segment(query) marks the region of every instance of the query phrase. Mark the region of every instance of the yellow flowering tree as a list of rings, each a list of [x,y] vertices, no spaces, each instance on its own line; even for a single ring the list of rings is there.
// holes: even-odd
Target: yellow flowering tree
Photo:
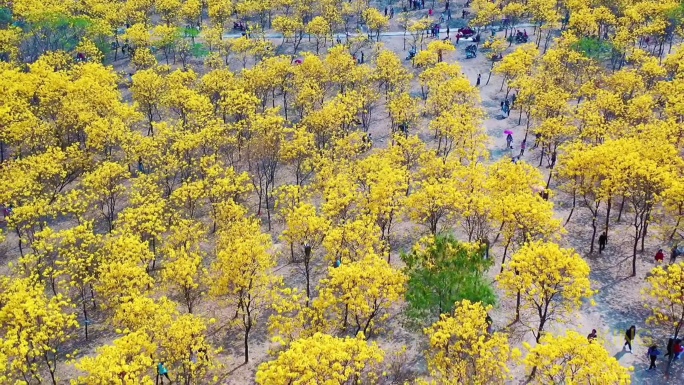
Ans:
[[[224,300],[235,313],[233,323],[243,328],[245,362],[249,362],[249,337],[253,327],[267,306],[272,296],[273,288],[279,286],[282,278],[271,273],[276,264],[275,258],[271,251],[272,242],[270,236],[261,232],[259,220],[249,217],[245,217],[244,209],[235,206],[224,211],[236,217],[227,218],[225,227],[219,228],[217,244],[216,261],[211,265],[210,272],[212,279],[210,289],[210,293]]]
[[[343,338],[318,333],[311,337],[300,339],[293,342],[289,349],[279,354],[275,360],[264,363],[259,366],[256,375],[257,384],[282,385],[287,385],[295,383],[308,384],[346,384],[352,381],[365,383],[374,377],[374,369],[384,360],[384,352],[374,343],[367,343],[362,336],[354,338],[349,337]]]
[[[573,249],[563,249],[558,244],[551,242],[538,241],[528,243],[516,252],[497,277],[498,284],[508,297],[517,297],[516,319],[520,318],[521,311],[530,318],[530,323],[524,322],[531,330],[538,343],[548,323],[566,319],[581,306],[584,299],[589,298],[593,295],[589,278],[590,269],[587,263]]]
[[[367,335],[377,328],[378,323],[386,320],[390,315],[389,311],[396,301],[404,295],[407,278],[404,273],[391,267],[385,260],[376,255],[370,254],[356,262],[342,263],[338,268],[329,268],[329,277],[320,281],[319,295],[314,301],[313,306],[335,320],[341,328],[346,328],[351,323],[354,328],[354,334],[361,332]]]
[[[684,282],[684,261],[676,264],[672,264],[666,267],[660,266],[653,269],[650,275],[646,278],[649,286],[643,290],[643,294],[647,295],[648,301],[644,306],[652,312],[647,321],[649,324],[666,326],[672,330],[673,338],[677,338],[680,334],[681,330],[684,325],[684,287],[681,282]]]
[[[117,205],[126,189],[122,182],[128,178],[130,174],[126,168],[119,163],[111,162],[103,162],[98,168],[85,175],[82,182],[89,199],[99,210],[107,223],[110,233],[113,228]]]
[[[74,381],[75,384],[99,385],[122,384],[134,383],[144,385],[151,385],[155,383],[152,370],[155,366],[154,358],[158,347],[145,331],[135,331],[115,340],[112,345],[105,345],[97,349],[97,355],[93,357],[85,357],[76,363],[76,368],[86,373]]]
[[[65,297],[58,295],[48,298],[45,294],[45,287],[32,278],[14,278],[2,277],[0,284],[0,343],[0,378],[6,383],[40,383],[45,380],[42,376],[48,372],[52,385],[59,383],[56,373],[58,364],[63,358],[66,342],[74,337],[74,330],[78,325],[75,314],[68,309],[73,306]]]
[[[524,344],[528,351],[528,355],[523,360],[526,367],[532,369],[535,374],[530,380],[531,384],[549,385],[556,384],[592,384],[627,385],[631,383],[630,368],[623,367],[600,343],[588,341],[586,337],[574,331],[568,331],[565,336],[544,335],[539,344],[533,347],[526,343]]]
[[[429,339],[430,348],[425,352],[427,358],[430,375],[435,379],[437,384],[449,384],[462,383],[482,385],[487,384],[503,384],[511,378],[507,364],[513,353],[509,345],[507,335],[499,332],[492,333],[488,332],[489,325],[487,319],[491,306],[484,306],[481,302],[471,303],[468,299],[455,304],[453,315],[442,314],[440,320],[424,330]]]

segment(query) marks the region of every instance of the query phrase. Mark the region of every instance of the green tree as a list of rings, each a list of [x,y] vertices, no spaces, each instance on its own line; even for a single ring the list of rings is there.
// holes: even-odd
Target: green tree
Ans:
[[[405,271],[409,278],[406,299],[409,305],[408,315],[413,319],[434,321],[442,314],[451,312],[455,303],[465,299],[486,304],[493,304],[496,300],[494,291],[483,275],[492,264],[492,260],[484,258],[483,249],[476,244],[466,243],[461,243],[450,234],[441,234],[419,241],[411,253],[402,253],[401,258],[406,264]]]

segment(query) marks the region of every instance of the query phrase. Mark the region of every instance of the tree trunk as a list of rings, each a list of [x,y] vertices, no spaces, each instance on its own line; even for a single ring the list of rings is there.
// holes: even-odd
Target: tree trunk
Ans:
[[[250,314],[249,316],[248,314],[248,321],[245,329],[244,342],[244,347],[245,361],[243,362],[248,363],[249,361],[249,350],[248,341],[249,335],[251,328],[251,323],[252,323]]]
[[[84,287],[81,291],[82,297],[82,307],[84,318],[85,334],[85,338],[87,342],[89,338],[88,333],[88,322],[89,324],[86,302],[85,293],[85,289]]]
[[[503,255],[502,260],[501,268],[500,273],[502,273],[504,269],[504,265],[508,249],[511,242],[511,239],[509,239],[505,246]]]
[[[608,198],[607,202],[607,206],[605,224],[604,231],[606,235],[606,237],[608,237],[609,227],[609,222],[612,205],[612,198]]]
[[[567,219],[564,225],[567,225],[571,218],[573,213],[576,206],[576,190],[577,189],[573,188],[573,196],[572,207]]]
[[[598,202],[595,206],[595,208],[592,212],[592,234],[590,246],[590,253],[593,253],[594,249],[595,239],[597,231],[597,227],[596,223],[598,211]]]
[[[641,237],[641,244],[640,251],[644,253],[644,244],[648,229],[649,219],[650,221],[650,207],[646,212],[643,224],[643,227]]]
[[[623,194],[622,199],[619,211],[617,221],[615,222],[620,223],[625,203],[625,197]]]
[[[635,229],[635,233],[634,237],[635,237],[633,244],[632,274],[631,275],[632,277],[636,276],[636,268],[637,250],[639,242],[641,231],[641,225],[636,223],[638,223],[638,214],[635,213],[635,223],[634,225]]]

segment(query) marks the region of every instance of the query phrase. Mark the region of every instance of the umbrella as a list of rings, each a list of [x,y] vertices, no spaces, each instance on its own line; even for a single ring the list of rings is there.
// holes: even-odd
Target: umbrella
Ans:
[[[513,132],[510,130],[506,130],[505,129],[504,134],[509,135],[513,135]]]

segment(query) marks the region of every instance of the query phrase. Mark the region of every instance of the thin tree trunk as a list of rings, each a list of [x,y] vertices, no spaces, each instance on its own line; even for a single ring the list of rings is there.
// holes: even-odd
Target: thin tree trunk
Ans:
[[[620,223],[625,203],[625,197],[623,194],[622,199],[619,211],[617,221],[615,222]]]
[[[576,206],[576,188],[573,188],[573,196],[572,207],[567,219],[564,225],[567,225],[571,218],[573,213]]]
[[[500,273],[502,273],[504,269],[504,265],[508,249],[511,242],[511,239],[509,239],[505,246],[503,255],[502,260],[501,268]]]
[[[594,249],[595,239],[597,231],[597,227],[596,223],[598,212],[598,205],[597,203],[594,211],[592,211],[592,235],[590,247],[590,253],[593,253]]]
[[[641,246],[640,251],[644,253],[644,244],[648,229],[648,226],[650,218],[650,207],[646,212],[645,218],[644,220],[641,238]]]
[[[609,222],[612,205],[612,198],[608,198],[607,202],[607,206],[605,224],[604,231],[606,235],[606,237],[608,237],[609,227]]]

